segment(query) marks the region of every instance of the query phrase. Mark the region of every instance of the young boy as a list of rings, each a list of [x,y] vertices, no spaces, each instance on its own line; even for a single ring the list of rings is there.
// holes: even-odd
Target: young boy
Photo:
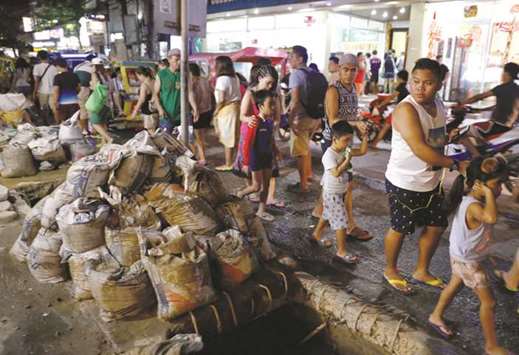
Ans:
[[[496,158],[490,158],[484,159],[480,157],[472,161],[467,171],[467,184],[471,189],[470,193],[462,198],[453,221],[450,237],[450,252],[452,275],[450,282],[442,292],[435,308],[429,318],[429,322],[436,331],[445,338],[449,338],[454,334],[443,319],[444,312],[464,284],[476,293],[480,302],[480,317],[485,343],[486,354],[508,354],[506,350],[498,346],[495,331],[494,312],[495,300],[490,288],[487,276],[480,263],[485,257],[492,235],[492,230],[497,218],[496,198],[500,195],[503,178],[506,178],[506,163]]]
[[[243,164],[249,167],[252,177],[252,184],[241,190],[236,194],[240,198],[249,194],[260,192],[260,201],[257,216],[266,221],[273,221],[274,217],[265,211],[270,179],[272,174],[273,161],[275,156],[279,157],[280,153],[276,146],[274,136],[274,118],[277,96],[275,92],[268,90],[259,90],[254,93],[254,99],[259,111],[258,124],[254,127],[249,126],[245,138],[243,145]]]
[[[330,247],[331,243],[321,242],[322,234],[327,222],[329,222],[332,229],[336,231],[337,247],[337,252],[334,258],[336,261],[348,264],[353,264],[358,263],[359,259],[357,256],[347,254],[346,248],[347,226],[345,199],[348,183],[351,179],[351,158],[354,156],[360,156],[366,154],[368,146],[368,138],[365,131],[361,129],[362,137],[362,143],[359,149],[352,149],[349,147],[353,137],[353,128],[345,121],[338,121],[332,127],[332,145],[327,149],[322,158],[324,172],[322,180],[323,190],[323,212],[310,241],[316,244]]]

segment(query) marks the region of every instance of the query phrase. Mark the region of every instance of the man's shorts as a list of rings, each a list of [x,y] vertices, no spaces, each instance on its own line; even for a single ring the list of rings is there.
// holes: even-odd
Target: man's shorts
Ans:
[[[466,287],[473,289],[488,287],[489,283],[487,274],[478,261],[465,261],[459,260],[451,256],[450,261],[451,263],[452,275],[455,275],[461,278]]]
[[[344,200],[345,198],[345,194],[335,193],[331,193],[323,190],[323,209],[322,218],[328,221],[332,230],[337,231],[335,230],[347,229],[346,209]]]
[[[38,93],[38,99],[41,111],[49,108],[50,106],[50,94],[40,93]]]
[[[439,189],[439,185],[434,191],[424,192],[417,192],[404,189],[394,186],[391,182],[386,179],[386,190],[389,200],[391,220],[391,228],[398,233],[407,234],[413,234],[416,226],[448,227],[448,222],[447,213],[442,207],[444,198]]]
[[[321,120],[314,119],[306,117],[304,118],[300,118],[297,127],[297,135],[291,128],[290,135],[290,139],[289,143],[290,153],[293,157],[297,157],[304,156],[308,155],[310,151],[310,142],[312,135],[316,129],[321,123]]]

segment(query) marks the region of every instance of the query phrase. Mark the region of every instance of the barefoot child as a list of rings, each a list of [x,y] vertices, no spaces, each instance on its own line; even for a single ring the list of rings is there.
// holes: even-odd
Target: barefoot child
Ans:
[[[265,211],[270,179],[272,174],[273,161],[275,156],[279,156],[279,152],[275,144],[274,135],[274,121],[273,117],[276,109],[276,102],[277,98],[275,92],[267,90],[259,90],[254,93],[254,99],[259,111],[258,124],[254,127],[248,127],[243,145],[243,164],[249,167],[252,175],[252,184],[241,190],[237,194],[240,198],[252,193],[260,192],[260,201],[257,216],[266,221],[273,221],[274,217]]]
[[[506,176],[506,166],[503,160],[493,158],[476,158],[470,165],[467,171],[467,186],[472,189],[467,195],[462,197],[456,212],[453,222],[450,237],[450,253],[452,272],[451,280],[441,294],[437,304],[429,319],[430,324],[445,338],[451,337],[453,332],[443,319],[444,312],[463,285],[473,289],[480,301],[480,319],[485,341],[485,350],[487,354],[507,354],[506,350],[498,346],[496,337],[494,317],[495,300],[490,288],[487,276],[480,263],[485,257],[492,235],[492,230],[497,218],[496,198],[501,194],[501,184]]]
[[[346,250],[347,226],[345,200],[348,183],[351,179],[351,157],[364,155],[367,151],[368,139],[365,131],[362,132],[362,143],[359,149],[351,149],[349,146],[353,137],[353,128],[345,121],[338,121],[332,127],[332,144],[325,152],[322,158],[324,172],[322,180],[323,190],[323,212],[311,239],[311,242],[329,246],[326,242],[321,242],[322,234],[327,222],[329,222],[332,229],[336,231],[337,247],[337,253],[333,260],[344,263],[353,264],[358,262],[359,258],[354,255],[348,255]]]

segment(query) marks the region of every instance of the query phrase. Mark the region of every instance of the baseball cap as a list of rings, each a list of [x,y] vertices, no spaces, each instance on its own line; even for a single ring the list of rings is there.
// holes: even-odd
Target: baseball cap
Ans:
[[[181,52],[180,49],[176,48],[173,49],[172,49],[168,52],[167,56],[168,58],[173,56],[177,56],[179,57],[181,56]]]
[[[97,58],[93,58],[91,62],[93,66],[94,65],[104,65],[104,62],[102,58],[96,57]]]
[[[340,56],[339,57],[339,64],[340,66],[350,64],[348,65],[353,65],[357,66],[357,59],[355,55],[350,53],[348,53]]]

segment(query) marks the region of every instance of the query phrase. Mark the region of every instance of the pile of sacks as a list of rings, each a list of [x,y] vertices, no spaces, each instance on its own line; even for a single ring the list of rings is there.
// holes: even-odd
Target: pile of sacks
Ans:
[[[36,127],[28,123],[18,125],[15,135],[10,139],[8,133],[1,136],[2,145],[0,145],[0,166],[1,176],[11,178],[29,176],[33,176],[40,170],[51,170],[68,161],[76,161],[88,155],[95,153],[96,149],[95,141],[91,138],[85,138],[78,124],[79,116],[79,111],[71,117],[71,118],[60,125],[48,127],[46,126]]]
[[[19,261],[26,262],[32,275],[40,282],[55,283],[72,279],[73,297],[78,300],[95,299],[105,321],[134,317],[156,306],[159,319],[170,320],[214,300],[218,290],[232,288],[246,280],[259,266],[258,260],[267,260],[274,257],[262,224],[248,202],[229,195],[218,175],[209,169],[198,167],[192,158],[193,154],[180,142],[159,129],[152,133],[142,131],[124,145],[106,145],[97,153],[77,161],[69,168],[65,182],[48,196],[38,202],[26,218],[20,235],[10,251]]]
[[[24,211],[19,211],[22,208],[29,208],[14,192],[10,192],[8,188],[0,184],[0,226],[15,220],[20,216],[20,212],[23,216]]]

